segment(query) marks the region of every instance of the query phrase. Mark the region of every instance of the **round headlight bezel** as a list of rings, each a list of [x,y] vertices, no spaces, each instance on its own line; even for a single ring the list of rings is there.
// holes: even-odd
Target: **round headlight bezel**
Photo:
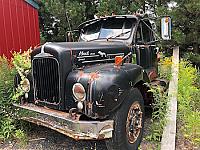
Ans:
[[[81,102],[85,100],[86,98],[86,92],[84,86],[80,83],[75,83],[72,88],[73,97],[74,97],[76,101],[81,101]],[[77,90],[81,91],[79,92],[75,91]]]
[[[25,92],[28,93],[30,90],[30,81],[26,78],[20,82],[21,89]]]

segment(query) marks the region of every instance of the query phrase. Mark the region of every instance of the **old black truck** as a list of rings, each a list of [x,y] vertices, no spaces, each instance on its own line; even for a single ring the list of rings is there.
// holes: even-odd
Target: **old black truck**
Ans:
[[[35,49],[31,54],[32,70],[25,80],[23,86],[27,87],[23,99],[20,104],[13,104],[23,113],[20,113],[20,118],[52,129],[78,140],[95,140],[106,139],[107,149],[120,150],[130,150],[137,149],[142,139],[144,120],[144,105],[149,105],[152,100],[152,95],[148,92],[148,87],[145,83],[150,83],[157,78],[157,56],[156,41],[150,21],[144,17],[133,15],[115,15],[92,20],[85,22],[78,27],[80,34],[78,42],[47,43]],[[19,82],[20,78],[16,78],[16,87]]]

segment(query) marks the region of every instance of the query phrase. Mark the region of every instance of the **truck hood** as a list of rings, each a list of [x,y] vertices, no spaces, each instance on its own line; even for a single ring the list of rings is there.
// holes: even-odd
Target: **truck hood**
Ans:
[[[45,53],[48,53],[59,59],[63,54],[66,55],[66,54],[70,55],[71,59],[75,65],[81,66],[87,64],[99,63],[108,62],[113,62],[116,55],[117,56],[122,56],[126,55],[130,51],[128,47],[124,43],[120,42],[103,41],[99,41],[97,42],[67,42],[53,43],[49,43],[45,45],[44,50]],[[41,47],[37,47],[32,53],[32,58],[36,55],[40,53],[41,53]]]

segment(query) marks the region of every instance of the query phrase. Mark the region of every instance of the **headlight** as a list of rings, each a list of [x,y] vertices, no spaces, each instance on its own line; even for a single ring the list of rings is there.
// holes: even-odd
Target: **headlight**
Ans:
[[[30,91],[30,83],[28,79],[26,78],[20,82],[22,90],[27,93]]]
[[[77,101],[84,101],[86,98],[86,93],[84,88],[82,84],[78,83],[76,83],[72,86],[74,87],[72,89],[73,95]]]

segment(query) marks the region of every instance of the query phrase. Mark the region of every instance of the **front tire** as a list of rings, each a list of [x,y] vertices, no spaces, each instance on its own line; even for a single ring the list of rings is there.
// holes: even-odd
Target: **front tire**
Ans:
[[[113,133],[112,138],[106,141],[107,148],[110,150],[137,150],[142,140],[143,131],[144,123],[144,103],[143,98],[140,92],[137,88],[134,88],[130,90],[129,94],[122,104],[121,106],[111,117],[114,121],[114,129]]]

